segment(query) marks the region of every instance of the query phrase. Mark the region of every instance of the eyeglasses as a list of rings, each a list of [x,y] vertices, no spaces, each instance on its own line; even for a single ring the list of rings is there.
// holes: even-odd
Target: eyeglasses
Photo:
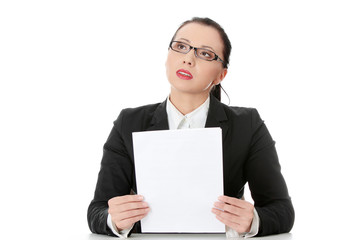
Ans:
[[[219,57],[213,51],[203,48],[197,48],[189,45],[189,44],[179,41],[172,41],[169,46],[172,50],[183,54],[187,54],[189,52],[194,48],[195,56],[199,58],[207,61],[211,61],[215,60],[220,62],[224,64],[224,61]]]

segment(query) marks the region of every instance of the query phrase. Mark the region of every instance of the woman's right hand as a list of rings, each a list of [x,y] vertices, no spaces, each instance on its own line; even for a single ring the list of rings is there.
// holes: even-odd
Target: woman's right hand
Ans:
[[[120,196],[112,198],[108,201],[109,207],[108,212],[111,216],[112,222],[115,224],[119,231],[132,227],[132,225],[146,216],[150,210],[150,209],[147,203],[143,201],[143,196],[139,195],[126,195],[124,196]]]

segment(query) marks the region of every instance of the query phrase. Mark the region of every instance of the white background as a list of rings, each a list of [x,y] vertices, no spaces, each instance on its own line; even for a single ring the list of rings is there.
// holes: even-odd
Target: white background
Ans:
[[[213,18],[225,28],[233,45],[229,72],[223,83],[233,105],[257,108],[275,140],[282,168],[296,212],[296,221],[292,232],[294,237],[321,234],[337,237],[358,232],[355,216],[359,215],[358,193],[359,173],[359,107],[360,53],[360,10],[358,1],[319,1],[315,0],[289,1],[77,1],[9,1],[0,1],[0,146],[1,232],[9,238],[43,233],[39,238],[62,233],[88,234],[86,215],[88,205],[92,198],[102,155],[102,147],[121,109],[165,100],[170,88],[165,73],[165,63],[169,41],[181,22],[196,16]],[[229,102],[223,94],[223,103]]]

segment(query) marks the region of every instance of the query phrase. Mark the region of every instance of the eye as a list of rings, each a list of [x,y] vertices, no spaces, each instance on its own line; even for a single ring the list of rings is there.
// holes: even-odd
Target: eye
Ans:
[[[177,43],[176,48],[180,50],[187,50],[187,46],[181,43]]]
[[[182,50],[187,48],[182,44],[179,44],[177,45],[178,49],[182,49]]]
[[[199,49],[199,57],[206,59],[211,60],[215,57],[215,54],[212,52],[208,50],[203,49]]]

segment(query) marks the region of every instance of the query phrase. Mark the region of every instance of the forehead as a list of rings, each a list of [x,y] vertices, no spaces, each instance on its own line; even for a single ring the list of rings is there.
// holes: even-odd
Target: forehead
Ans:
[[[197,23],[189,23],[181,28],[177,33],[174,40],[181,40],[181,38],[189,40],[191,45],[196,46],[194,47],[208,46],[214,49],[218,53],[222,52],[223,47],[222,40],[219,33],[218,32],[215,28]]]

